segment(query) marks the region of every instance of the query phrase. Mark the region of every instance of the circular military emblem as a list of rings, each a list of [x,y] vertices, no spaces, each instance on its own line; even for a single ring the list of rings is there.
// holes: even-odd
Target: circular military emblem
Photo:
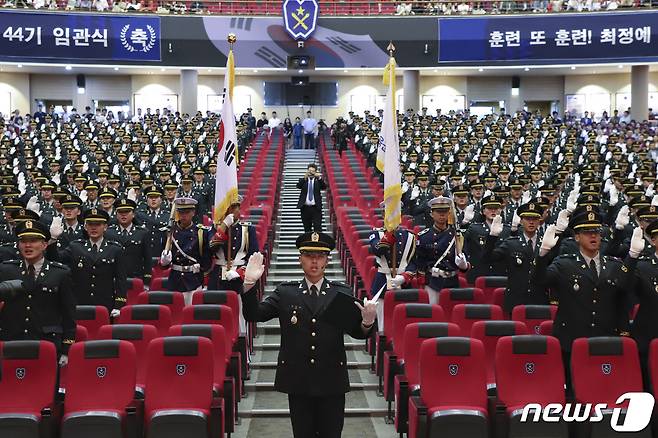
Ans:
[[[298,320],[297,319],[296,315],[293,315],[291,319],[291,323],[294,325],[296,324]]]
[[[579,291],[580,287],[578,283],[575,283],[573,286],[574,291],[577,291],[575,292]]]
[[[522,263],[522,261],[520,257],[517,257],[516,260],[517,265],[521,265]]]
[[[319,241],[319,237],[320,237],[318,233],[314,232],[311,236],[311,240],[314,242],[318,242]]]
[[[30,229],[33,228],[33,224],[32,221],[29,220],[25,222],[25,227],[26,229]]]

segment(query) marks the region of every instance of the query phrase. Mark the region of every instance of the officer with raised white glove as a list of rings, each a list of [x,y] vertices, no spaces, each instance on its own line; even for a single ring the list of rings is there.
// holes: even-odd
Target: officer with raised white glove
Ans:
[[[619,211],[615,220],[615,228],[620,231],[625,229],[628,225],[630,221],[629,207],[625,204]]]
[[[468,224],[474,219],[475,215],[475,205],[473,204],[469,204],[464,210],[464,216],[462,221],[462,225]]]

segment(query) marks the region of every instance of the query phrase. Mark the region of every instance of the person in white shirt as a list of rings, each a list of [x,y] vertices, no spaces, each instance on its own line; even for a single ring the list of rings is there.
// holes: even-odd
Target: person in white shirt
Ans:
[[[268,124],[271,130],[272,130],[279,127],[280,126],[282,122],[281,121],[277,116],[276,110],[272,112],[272,116],[269,120]]]
[[[315,131],[317,127],[317,121],[313,118],[310,110],[308,110],[306,118],[302,121],[302,125],[304,129],[304,136],[305,140],[304,147],[306,149],[314,149],[315,135]]]

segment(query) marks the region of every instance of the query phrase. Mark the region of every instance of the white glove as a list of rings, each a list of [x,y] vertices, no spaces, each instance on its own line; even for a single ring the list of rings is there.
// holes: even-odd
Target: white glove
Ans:
[[[29,200],[26,208],[40,215],[41,214],[40,205],[38,202],[38,200],[37,196],[32,196]]]
[[[234,222],[234,216],[233,214],[229,214],[224,218],[223,222],[227,227],[229,229]]]
[[[543,236],[539,253],[540,256],[545,256],[557,243],[559,238],[556,234],[556,226],[553,224],[548,226]]]
[[[622,230],[629,224],[630,220],[629,211],[629,207],[627,206],[623,206],[620,210],[615,220],[615,228],[618,230]]]
[[[558,216],[556,223],[556,231],[561,233],[562,232],[568,227],[569,223],[569,219],[570,213],[569,211],[565,209],[566,210],[561,210]]]
[[[615,206],[618,202],[618,191],[615,185],[613,184],[614,185],[610,186],[609,193],[610,200],[609,202],[610,206]]]
[[[236,270],[232,269],[226,272],[226,279],[227,281],[231,281],[235,279],[240,277],[240,275]]]
[[[498,216],[495,216],[490,227],[489,235],[497,237],[502,233],[503,229],[503,225],[502,216],[500,215],[496,215]]]
[[[439,277],[440,275],[440,269],[436,267],[432,267],[431,270],[431,275],[434,277]]]
[[[462,270],[466,270],[468,267],[468,263],[465,253],[460,253],[462,254],[456,254],[455,259],[455,263],[458,268]],[[499,217],[501,216],[496,216]],[[502,226],[502,221],[501,224]]]
[[[567,199],[566,209],[569,213],[570,215],[577,207],[577,200],[579,195],[577,191],[576,190],[572,190]]]
[[[110,313],[110,317],[113,318],[117,318],[120,314],[120,310],[118,309],[112,309]]]
[[[658,206],[658,195],[654,195],[652,198],[652,200],[651,205],[654,206]]]
[[[641,227],[638,227],[633,230],[633,232],[630,244],[629,255],[633,258],[637,258],[645,248],[645,241]]]
[[[63,367],[67,365],[68,363],[68,356],[66,355],[62,355],[60,358],[58,363],[60,367]]]
[[[471,222],[473,219],[475,215],[475,206],[476,205],[472,204],[468,206],[467,206],[464,211],[464,217],[462,221],[462,223],[466,224]]]
[[[88,197],[87,192],[86,190],[82,190],[79,195],[80,198],[83,203],[87,201]]]
[[[54,240],[58,239],[64,231],[62,223],[62,218],[60,217],[55,217],[52,221],[49,231],[50,231],[51,237]]]
[[[530,201],[531,197],[531,195],[529,191],[524,191],[522,196],[521,203],[522,204],[524,204]]]
[[[653,186],[649,186],[646,190],[645,195],[648,197],[654,196],[655,192]]]
[[[512,221],[511,226],[511,230],[513,231],[517,231],[520,224],[521,219],[519,215],[515,212]]]
[[[412,190],[412,192],[410,198],[412,200],[416,199],[419,195],[420,194],[420,190],[418,186],[414,186]]]
[[[136,201],[137,199],[136,189],[132,188],[128,191],[127,196],[127,197],[129,200]]]
[[[172,260],[172,255],[171,251],[167,250],[163,250],[161,254],[160,263],[162,266],[166,266],[170,264]]]
[[[405,280],[404,276],[399,274],[397,275],[391,279],[391,285],[394,286],[392,287],[397,289],[399,288],[404,284]]]
[[[244,282],[252,284],[257,282],[261,277],[265,269],[263,260],[265,260],[263,256],[260,252],[256,252],[250,256],[249,260],[246,267],[245,277]]]

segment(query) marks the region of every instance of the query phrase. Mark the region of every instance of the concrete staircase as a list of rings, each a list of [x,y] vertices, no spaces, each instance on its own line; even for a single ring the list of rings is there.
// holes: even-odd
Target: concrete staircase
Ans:
[[[280,347],[280,330],[278,319],[258,324],[258,336],[255,341],[251,365],[251,379],[246,383],[247,397],[240,402],[240,422],[233,437],[241,438],[289,438],[293,437],[290,423],[287,396],[274,391],[274,380],[278,351]],[[281,281],[300,280],[304,276],[298,261],[299,253],[295,246],[295,239],[304,231],[299,211],[296,206],[299,195],[296,183],[304,174],[309,163],[318,161],[314,150],[290,150],[286,153],[280,206],[276,222],[274,246],[271,263],[264,294],[270,294]],[[364,342],[346,336],[345,343],[347,351],[351,390],[346,397],[346,417],[343,438],[392,438],[397,436],[392,426],[385,424],[386,403],[376,394],[377,378],[369,372],[370,360],[364,349]],[[332,253],[330,262],[326,270],[326,276],[331,280],[342,281],[346,280],[336,253]],[[325,210],[323,214],[323,224],[325,232],[331,233],[327,203],[325,198]]]

